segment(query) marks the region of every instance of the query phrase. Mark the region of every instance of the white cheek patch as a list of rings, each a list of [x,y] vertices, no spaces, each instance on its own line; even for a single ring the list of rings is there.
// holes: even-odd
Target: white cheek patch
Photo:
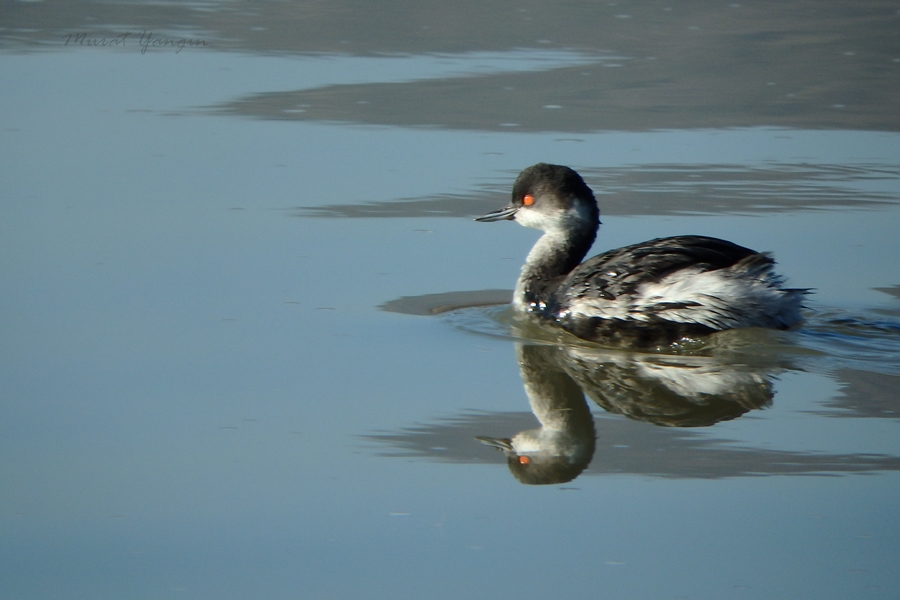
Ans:
[[[548,223],[547,218],[530,209],[527,207],[522,207],[517,212],[515,216],[515,221],[521,225],[527,227],[542,230],[546,230]]]
[[[584,202],[572,197],[570,209],[564,210],[557,210],[543,211],[533,207],[523,206],[516,212],[515,219],[518,223],[526,227],[542,230],[550,234],[557,233],[562,236],[568,237],[574,232],[583,232],[587,230],[593,230],[597,225],[596,215]]]
[[[514,450],[517,454],[528,453],[538,453],[543,449],[542,438],[540,430],[527,430],[520,433],[513,437],[513,446]]]

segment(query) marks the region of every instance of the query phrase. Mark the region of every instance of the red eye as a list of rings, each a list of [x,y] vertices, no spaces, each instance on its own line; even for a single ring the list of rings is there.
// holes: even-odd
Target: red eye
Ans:
[[[526,194],[523,198],[522,202],[524,206],[529,206],[533,205],[535,200],[533,196],[529,194]]]
[[[519,456],[518,459],[519,464],[525,465],[529,464],[531,460],[528,456]],[[526,198],[531,198],[531,196],[526,196]]]

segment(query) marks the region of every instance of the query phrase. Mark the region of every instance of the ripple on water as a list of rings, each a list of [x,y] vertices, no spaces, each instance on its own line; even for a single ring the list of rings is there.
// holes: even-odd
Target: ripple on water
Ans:
[[[729,361],[777,363],[787,367],[827,372],[843,368],[889,375],[900,375],[900,318],[895,317],[895,311],[819,307],[808,311],[805,322],[795,330],[783,331],[756,329],[729,330],[704,338],[655,349],[654,354],[711,356]],[[381,310],[416,315],[435,315],[451,327],[474,334],[510,340],[575,347],[602,347],[597,344],[579,339],[560,329],[517,316],[508,305],[512,291],[494,289],[403,297],[381,305]]]
[[[865,312],[836,309],[810,311],[805,322],[795,330],[785,332],[759,329],[731,330],[707,338],[657,349],[657,353],[710,355],[744,361],[751,357],[755,360],[789,363],[797,368],[829,371],[840,367],[900,376],[900,321]],[[476,334],[515,340],[571,346],[597,346],[556,329],[517,317],[508,305],[457,308],[440,314],[440,318],[454,328]]]

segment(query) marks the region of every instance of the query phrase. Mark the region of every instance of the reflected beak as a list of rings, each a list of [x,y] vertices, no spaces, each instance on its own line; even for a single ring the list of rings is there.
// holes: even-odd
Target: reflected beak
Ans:
[[[486,445],[501,451],[508,456],[515,455],[515,451],[512,446],[512,440],[508,438],[477,437],[476,437],[475,439]]]
[[[508,206],[480,217],[474,219],[475,221],[484,222],[492,222],[502,220],[514,220],[516,212],[519,210],[519,207],[513,206]]]

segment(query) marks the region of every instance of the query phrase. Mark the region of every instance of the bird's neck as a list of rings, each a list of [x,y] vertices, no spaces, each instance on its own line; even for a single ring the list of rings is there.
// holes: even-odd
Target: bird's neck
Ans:
[[[579,265],[591,247],[596,236],[596,228],[590,231],[585,230],[573,232],[564,230],[547,231],[536,243],[527,257],[516,286],[513,303],[517,309],[527,312],[541,311],[545,308],[562,279]]]

